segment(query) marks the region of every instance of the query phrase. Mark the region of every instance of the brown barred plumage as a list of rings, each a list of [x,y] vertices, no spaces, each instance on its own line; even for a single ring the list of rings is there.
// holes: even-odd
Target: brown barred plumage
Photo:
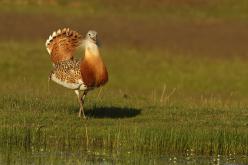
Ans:
[[[50,55],[51,60],[53,63],[57,63],[59,62],[68,60],[73,58],[73,54],[77,47],[81,44],[82,40],[82,36],[77,32],[69,29],[70,28],[63,28],[65,29],[61,30],[60,29],[52,33],[46,43],[46,46],[48,51]]]

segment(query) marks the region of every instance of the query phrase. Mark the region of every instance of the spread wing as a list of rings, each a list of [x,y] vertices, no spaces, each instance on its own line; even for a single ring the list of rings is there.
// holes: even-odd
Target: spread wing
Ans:
[[[77,47],[79,47],[82,42],[82,35],[75,31],[68,28],[64,28],[63,30],[59,29],[56,31],[51,35],[49,37],[46,42],[46,46],[47,50],[50,55],[51,59],[53,63],[57,63],[63,61],[70,60],[68,59],[73,59],[73,54],[75,51]]]

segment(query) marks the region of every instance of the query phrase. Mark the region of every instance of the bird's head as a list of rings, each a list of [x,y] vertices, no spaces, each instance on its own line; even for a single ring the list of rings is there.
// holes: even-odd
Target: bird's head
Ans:
[[[90,50],[91,52],[92,53],[96,55],[99,55],[99,51],[98,49],[99,43],[98,41],[97,32],[93,30],[89,30],[87,33],[85,38],[82,43],[82,47],[86,50],[86,52]]]
[[[89,30],[87,33],[85,39],[86,37],[86,40],[90,41],[96,44],[97,44],[97,32],[93,30]]]

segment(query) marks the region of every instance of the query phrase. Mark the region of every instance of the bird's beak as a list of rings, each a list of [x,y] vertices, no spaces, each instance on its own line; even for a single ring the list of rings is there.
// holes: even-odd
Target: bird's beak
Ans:
[[[91,38],[96,44],[97,45],[99,46],[100,43],[98,37],[93,37]]]
[[[92,40],[96,42],[97,41],[97,37],[95,36],[90,38],[92,39]]]

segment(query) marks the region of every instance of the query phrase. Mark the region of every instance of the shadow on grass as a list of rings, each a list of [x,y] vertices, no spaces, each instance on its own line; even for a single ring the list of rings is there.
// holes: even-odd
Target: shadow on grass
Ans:
[[[85,115],[88,117],[97,118],[127,118],[134,117],[140,114],[141,112],[141,110],[140,109],[130,108],[111,107],[110,107],[96,107],[92,109],[90,109],[85,111]]]

